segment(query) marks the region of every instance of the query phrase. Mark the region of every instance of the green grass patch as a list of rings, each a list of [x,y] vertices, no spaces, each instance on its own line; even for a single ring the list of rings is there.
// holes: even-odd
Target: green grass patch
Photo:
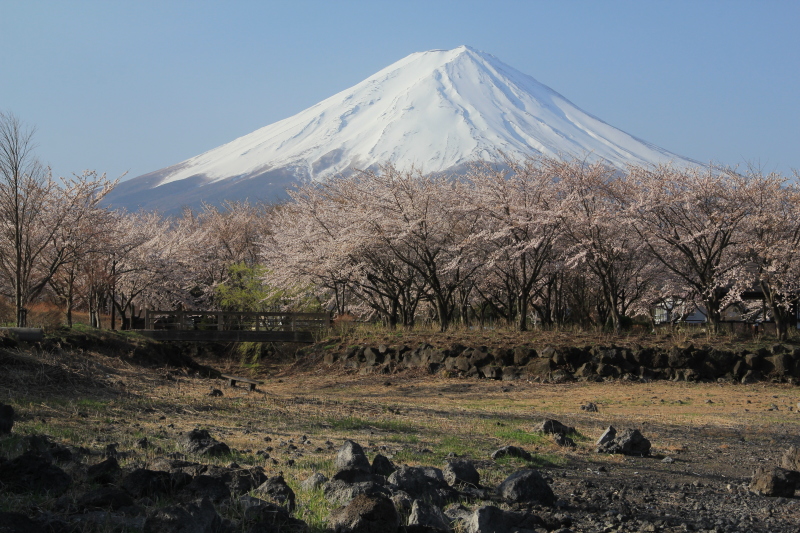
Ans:
[[[90,409],[98,411],[103,410],[106,408],[109,402],[108,401],[104,401],[86,398],[79,400],[76,405],[80,409]]]
[[[453,435],[449,435],[442,438],[437,446],[437,451],[444,456],[452,453],[458,456],[469,456],[476,457],[486,454],[481,448],[475,445],[474,439]]]
[[[419,437],[414,434],[393,434],[388,436],[386,440],[390,442],[402,444],[419,444]]]
[[[505,442],[509,442],[521,445],[541,445],[548,442],[548,438],[543,434],[538,432],[534,433],[515,428],[508,428],[502,427],[493,431],[493,436]]]
[[[322,490],[318,489],[311,491],[305,491],[301,490],[297,481],[293,480],[286,480],[295,492],[297,500],[297,509],[294,514],[295,517],[305,521],[308,526],[308,533],[322,533],[329,531],[328,526],[328,518],[332,510],[339,506],[331,504],[325,497]]]

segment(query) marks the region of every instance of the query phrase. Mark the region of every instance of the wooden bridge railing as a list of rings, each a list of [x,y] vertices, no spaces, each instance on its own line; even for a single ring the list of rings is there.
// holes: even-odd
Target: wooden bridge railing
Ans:
[[[258,312],[200,311],[183,311],[145,310],[145,330],[202,331],[253,331],[257,332],[280,331],[307,331],[323,329],[329,327],[331,321],[329,313],[292,313]]]

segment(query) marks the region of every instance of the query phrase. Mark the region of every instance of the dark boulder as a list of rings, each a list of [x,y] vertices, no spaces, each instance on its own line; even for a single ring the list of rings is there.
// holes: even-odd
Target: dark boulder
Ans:
[[[65,446],[51,441],[50,438],[44,435],[30,435],[24,437],[18,442],[17,447],[18,451],[25,453],[29,452],[40,456],[47,461],[68,462],[73,458],[72,452]]]
[[[322,485],[323,493],[326,499],[330,502],[335,504],[344,505],[360,494],[371,496],[383,495],[388,497],[392,494],[390,490],[379,484],[372,482],[348,483],[336,480],[326,482]]]
[[[762,362],[762,372],[765,374],[777,377],[784,377],[792,375],[793,373],[795,363],[792,355],[787,353],[782,353],[764,358]]]
[[[784,469],[798,471],[800,471],[800,449],[794,446],[790,446],[782,456],[781,465]]]
[[[532,349],[525,347],[520,346],[513,349],[513,364],[517,366],[524,366],[532,359],[537,357],[536,351]]]
[[[121,469],[116,458],[111,457],[87,468],[87,480],[103,485],[113,484],[120,473]]]
[[[449,524],[449,520],[439,507],[427,503],[419,500],[414,500],[408,520],[408,524],[406,527],[406,533],[451,533],[452,530]]]
[[[480,478],[478,471],[476,470],[472,461],[464,459],[453,459],[448,460],[443,470],[443,475],[447,483],[452,486],[468,484],[467,485],[479,486]]]
[[[388,458],[381,454],[377,454],[373,459],[371,467],[371,472],[374,474],[387,477],[396,470],[396,466]]]
[[[351,466],[339,470],[332,476],[331,480],[344,482],[350,484],[355,483],[372,482],[380,484],[384,484],[384,477],[374,474],[369,471],[365,471],[355,467]]]
[[[793,498],[798,481],[800,481],[800,472],[785,469],[778,467],[759,467],[755,472],[750,483],[750,490],[759,494],[766,496]]]
[[[509,457],[518,458],[528,461],[534,460],[530,453],[523,449],[519,447],[515,446],[505,446],[491,453],[491,457],[494,461],[505,457]]]
[[[318,472],[314,473],[301,483],[301,488],[306,491],[310,491],[315,490],[323,486],[328,480],[326,476],[321,473]]]
[[[487,347],[474,348],[469,358],[469,362],[471,366],[478,368],[482,367],[492,362],[493,358],[488,352]]]
[[[559,421],[552,419],[546,419],[539,425],[539,431],[540,431],[546,434],[556,434],[567,435],[575,432],[575,428],[561,423]]]
[[[502,367],[495,365],[486,365],[479,369],[480,374],[485,378],[489,379],[500,380],[502,379]]]
[[[199,475],[192,479],[190,483],[183,488],[182,492],[188,495],[193,499],[201,499],[206,498],[213,502],[218,503],[231,498],[231,491],[221,478],[207,475]]]
[[[150,497],[169,494],[173,489],[172,477],[169,473],[161,471],[156,471],[145,469],[135,469],[124,477],[121,482],[121,487],[135,498]]]
[[[576,447],[575,441],[569,437],[564,434],[558,433],[554,433],[552,436],[554,443],[562,447],[568,447],[572,448]]]
[[[183,444],[186,451],[190,453],[196,453],[201,455],[216,456],[224,455],[232,453],[227,445],[212,438],[207,430],[194,429],[188,433],[183,440]]]
[[[54,465],[45,457],[33,452],[27,452],[15,458],[0,464],[0,484],[7,490],[18,493],[29,492],[49,493],[51,495],[59,495],[66,491],[72,484],[72,478],[59,467]]]
[[[534,503],[542,505],[551,505],[555,503],[556,498],[552,490],[540,473],[537,470],[529,469],[515,472],[505,479],[498,487],[497,491],[502,498],[511,503]]]
[[[651,448],[651,443],[637,429],[627,429],[618,434],[616,430],[613,426],[609,426],[597,442],[596,444],[598,453],[607,453],[640,456],[648,456]]]
[[[476,509],[463,523],[463,531],[466,533],[510,533],[535,531],[539,530],[544,524],[542,520],[537,516],[529,513],[521,513],[510,511],[505,511],[497,507],[489,505],[485,505]]]
[[[255,491],[256,496],[262,497],[287,508],[289,512],[293,512],[295,508],[295,494],[285,481],[281,474],[269,479],[259,486]]]
[[[520,379],[521,371],[520,367],[512,366],[507,366],[502,368],[502,381],[515,381]]]
[[[397,533],[400,526],[400,520],[393,503],[388,497],[380,495],[370,496],[361,493],[345,506],[333,511],[329,518],[329,526],[337,533]]]
[[[457,497],[458,493],[448,485],[441,470],[437,468],[421,466],[415,467],[401,466],[388,478],[388,482],[409,494],[412,498],[424,500],[437,505],[443,505],[446,501]]]
[[[495,350],[493,354],[493,358],[494,364],[501,367],[513,365],[514,363],[514,354],[513,350],[504,348],[500,348]]]
[[[552,362],[550,359],[542,358],[540,357],[529,362],[525,367],[526,373],[533,377],[547,376],[551,372],[552,368]]]
[[[693,360],[693,347],[690,343],[687,345],[675,346],[669,350],[667,364],[670,368],[688,368]]]
[[[338,452],[335,461],[336,468],[340,470],[349,467],[356,468],[368,472],[371,470],[369,461],[364,452],[362,447],[357,443],[351,440],[346,440]]]

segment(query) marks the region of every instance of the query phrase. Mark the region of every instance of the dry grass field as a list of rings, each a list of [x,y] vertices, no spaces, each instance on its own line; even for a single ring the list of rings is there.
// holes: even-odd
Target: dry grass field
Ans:
[[[18,413],[13,436],[0,441],[0,455],[13,456],[20,436],[45,433],[55,441],[90,451],[83,463],[98,463],[107,445],[115,443],[123,466],[146,466],[162,455],[182,451],[180,435],[199,427],[230,446],[233,454],[212,462],[262,466],[269,476],[281,471],[299,496],[298,516],[321,532],[331,507],[319,491],[303,492],[298,484],[316,470],[332,476],[335,452],[346,438],[361,443],[370,457],[380,452],[398,463],[441,466],[449,453],[475,460],[484,485],[494,486],[520,466],[536,467],[553,477],[553,489],[565,502],[581,496],[580,485],[590,480],[613,491],[621,486],[706,487],[721,494],[742,491],[756,466],[779,464],[781,454],[791,444],[800,444],[800,388],[788,384],[762,383],[750,385],[675,382],[546,384],[437,377],[417,370],[382,376],[361,376],[338,367],[302,360],[281,364],[243,365],[237,356],[202,358],[198,362],[224,372],[254,377],[264,382],[254,392],[242,387],[229,388],[223,379],[206,378],[186,368],[145,367],[103,350],[42,351],[18,349],[0,351],[0,402],[10,403]],[[651,458],[601,455],[594,452],[594,443],[609,424],[619,428],[638,428],[653,444]],[[547,417],[575,427],[577,448],[561,448],[536,428]],[[493,450],[512,443],[534,454],[534,461],[488,459]],[[5,495],[0,510],[24,510],[35,504],[25,497]],[[785,506],[762,517],[753,511],[749,519],[756,522],[770,515],[798,521],[798,506]],[[658,513],[680,513],[684,502],[669,500]],[[599,412],[589,413],[579,408],[588,401],[596,404]],[[325,342],[346,345],[354,340],[340,336]],[[35,505],[46,508],[53,502],[36,500]],[[145,437],[151,446],[142,449],[138,443]],[[222,396],[210,396],[212,389],[222,390]],[[661,462],[664,457],[674,458],[673,464]]]

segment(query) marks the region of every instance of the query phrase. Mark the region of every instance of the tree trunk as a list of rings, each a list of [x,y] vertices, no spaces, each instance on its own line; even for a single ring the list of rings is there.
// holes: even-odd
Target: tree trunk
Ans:
[[[447,304],[444,299],[441,295],[437,295],[436,300],[436,307],[439,321],[440,325],[440,331],[444,332],[448,329],[449,325],[449,310]]]
[[[518,331],[523,332],[528,330],[528,300],[527,296],[520,295],[517,300],[518,318]]]

